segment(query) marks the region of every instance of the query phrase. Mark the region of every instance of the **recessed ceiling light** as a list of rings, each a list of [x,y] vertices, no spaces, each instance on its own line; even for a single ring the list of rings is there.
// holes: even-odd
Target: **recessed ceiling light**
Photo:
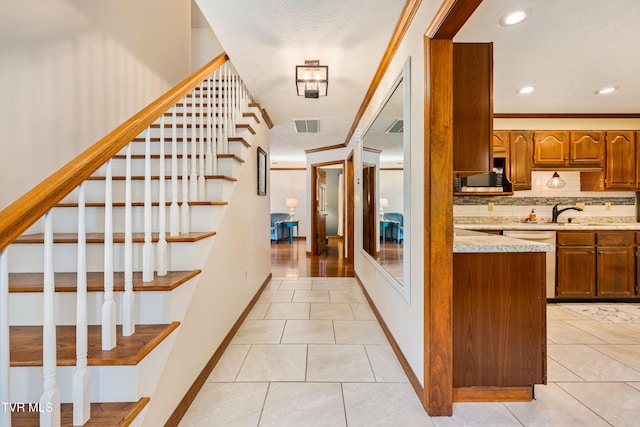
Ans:
[[[608,87],[600,89],[594,92],[597,94],[608,94],[613,92],[618,89],[616,88],[618,87]]]
[[[529,10],[525,9],[522,9],[514,11],[505,14],[500,18],[499,23],[501,26],[508,27],[513,26],[523,21],[529,14]]]
[[[525,95],[534,92],[535,88],[532,86],[526,86],[517,90],[517,93]]]

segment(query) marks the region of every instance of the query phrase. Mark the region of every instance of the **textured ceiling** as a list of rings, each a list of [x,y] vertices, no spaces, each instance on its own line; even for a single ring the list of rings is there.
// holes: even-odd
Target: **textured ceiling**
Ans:
[[[254,97],[268,112],[275,125],[271,133],[271,161],[280,164],[305,164],[305,149],[343,143],[381,59],[405,4],[404,0],[195,0]],[[295,66],[316,58],[323,65],[329,65],[328,96],[316,100],[297,96],[294,78]],[[319,133],[302,135],[295,133],[293,119],[320,119]]]
[[[280,166],[305,164],[304,149],[343,143],[404,6],[405,0],[195,0],[255,97],[267,110],[276,125],[271,132],[271,160]],[[640,113],[640,53],[640,0],[485,0],[456,37],[456,41],[494,41],[494,112],[499,113]],[[306,59],[318,59],[329,67],[329,95],[317,100],[295,96],[294,67]],[[519,6],[529,7],[532,12],[531,17],[514,28],[504,28],[497,24],[501,15]],[[312,135],[295,134],[292,119],[320,119],[320,133]],[[619,90],[608,96],[594,95],[595,90],[610,85],[619,86]],[[535,93],[525,96],[517,94],[516,90],[525,85],[535,85]]]
[[[640,2],[636,0],[563,0],[559,1],[541,0],[484,0],[453,41],[494,41],[494,113],[640,113]],[[532,13],[528,19],[510,29],[498,25],[499,18],[506,12],[522,6],[530,8]],[[594,95],[595,90],[608,86],[619,86],[619,90],[609,95]],[[528,85],[535,86],[535,92],[525,96],[515,93],[520,88]]]

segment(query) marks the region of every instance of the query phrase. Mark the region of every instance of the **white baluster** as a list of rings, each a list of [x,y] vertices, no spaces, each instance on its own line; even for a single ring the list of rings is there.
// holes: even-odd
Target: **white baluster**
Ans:
[[[133,290],[133,230],[132,199],[132,184],[131,147],[131,143],[126,146],[125,175],[125,231],[124,254],[124,292],[122,301],[123,309],[123,336],[132,336],[135,332],[135,296]]]
[[[172,141],[171,148],[172,152],[171,163],[171,198],[172,200],[170,210],[170,235],[175,237],[179,235],[179,220],[178,187],[178,183],[177,174],[178,170],[177,149],[177,139],[176,108],[175,104],[172,108]]]
[[[218,153],[226,153],[224,146],[223,126],[224,108],[224,90],[223,82],[224,74],[224,68],[222,67],[217,71],[216,90],[218,95],[217,99],[216,116],[216,124],[215,128],[216,132],[216,144]]]
[[[144,233],[143,256],[143,282],[148,282],[153,280],[153,270],[154,272],[153,259],[152,230],[152,210],[151,177],[151,155],[150,132],[150,127],[147,127],[145,135],[145,168],[144,191]]]
[[[78,243],[77,266],[77,288],[76,319],[76,367],[73,379],[73,426],[83,426],[90,418],[90,376],[87,359],[88,347],[87,291],[86,237],[85,189],[82,183],[78,189]]]
[[[55,304],[55,290],[53,260],[53,228],[51,214],[49,211],[44,217],[44,280],[43,303],[43,391],[40,400],[40,427],[60,427],[60,393],[56,383],[57,358],[56,339]]]
[[[159,198],[159,213],[158,217],[159,237],[157,248],[158,265],[157,270],[158,276],[163,276],[167,274],[167,252],[166,229],[166,206],[165,183],[165,134],[164,127],[165,123],[164,116],[162,114],[160,122],[161,129],[160,134],[160,143]]]
[[[230,107],[229,94],[230,90],[229,81],[229,73],[228,62],[224,64],[225,71],[224,88],[224,125],[223,123],[224,131],[224,144],[225,142],[224,150],[224,154],[229,152],[228,142],[228,138],[231,136],[230,131],[230,112],[229,105]]]
[[[183,112],[182,135],[182,201],[181,208],[180,229],[181,233],[190,233],[190,228],[189,196],[188,167],[188,141],[187,136],[188,132],[187,127],[187,97],[183,97]]]
[[[196,120],[197,110],[195,88],[192,92],[192,114],[190,138],[191,138],[191,166],[190,185],[189,192],[191,201],[198,201],[197,166],[197,161]]]
[[[114,348],[116,344],[116,309],[113,290],[113,245],[112,190],[112,162],[110,159],[106,164],[105,195],[105,222],[104,245],[104,300],[102,308],[102,350],[110,350]]]
[[[0,378],[4,378],[0,383],[0,402],[10,402],[10,347],[9,336],[10,330],[9,326],[8,303],[9,294],[8,273],[7,251],[0,251]],[[11,425],[11,411],[0,408],[0,425],[10,427]]]
[[[213,137],[214,133],[212,128],[213,122],[212,112],[214,111],[216,100],[215,95],[212,90],[212,79],[214,79],[215,73],[207,77],[207,90],[209,102],[206,116],[207,118],[207,148],[205,156],[206,165],[205,170],[206,175],[210,175],[214,174],[213,163],[213,154],[214,146]]]
[[[199,165],[198,188],[198,200],[203,201],[206,197],[205,167],[205,144],[204,139],[205,135],[204,130],[204,113],[205,99],[207,103],[209,98],[205,98],[205,94],[201,83],[200,88],[201,97],[199,121],[199,154],[198,161]]]

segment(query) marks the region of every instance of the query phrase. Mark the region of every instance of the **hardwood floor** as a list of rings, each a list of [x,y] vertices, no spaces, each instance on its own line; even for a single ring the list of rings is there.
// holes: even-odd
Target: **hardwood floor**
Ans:
[[[330,237],[327,250],[318,256],[313,256],[306,253],[306,241],[304,238],[294,239],[291,245],[287,241],[283,240],[278,243],[271,243],[271,270],[274,277],[354,277],[353,264],[347,262],[344,256],[343,246],[344,242],[342,238]]]

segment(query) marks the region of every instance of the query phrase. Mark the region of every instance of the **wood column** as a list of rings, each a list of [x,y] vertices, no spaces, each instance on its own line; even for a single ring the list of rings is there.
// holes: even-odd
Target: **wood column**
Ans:
[[[424,194],[425,234],[424,266],[425,272],[424,306],[425,316],[424,343],[425,347],[424,362],[424,390],[423,403],[430,416],[452,416],[453,387],[452,332],[453,251],[453,188],[452,183],[453,169],[453,43],[451,39],[440,40],[425,38],[426,95],[425,100],[425,157],[424,162],[425,184]]]

